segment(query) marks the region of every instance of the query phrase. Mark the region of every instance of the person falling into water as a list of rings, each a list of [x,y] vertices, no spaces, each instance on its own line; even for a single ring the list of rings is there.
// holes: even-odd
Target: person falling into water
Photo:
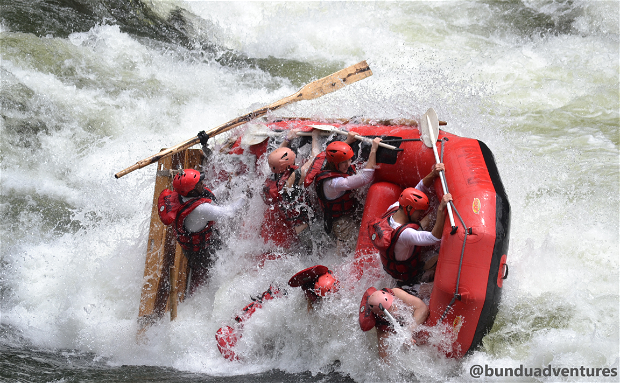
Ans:
[[[426,304],[419,298],[399,288],[386,288],[379,290],[371,286],[364,294],[361,301],[359,311],[359,323],[362,331],[368,331],[376,327],[378,346],[378,354],[381,359],[389,363],[388,340],[389,336],[395,332],[396,327],[404,328],[412,333],[411,345],[416,343],[416,334],[421,324],[425,321],[429,314],[429,310]],[[412,315],[413,319],[410,323],[406,323],[404,319]]]
[[[361,218],[355,214],[360,202],[355,197],[353,192],[373,182],[376,163],[376,155],[379,143],[382,140],[378,137],[373,140],[369,156],[364,168],[357,172],[355,166],[351,165],[354,154],[350,144],[356,141],[356,132],[348,132],[347,140],[343,141],[334,141],[327,146],[325,151],[317,155],[307,175],[304,183],[306,187],[314,183],[319,202],[319,204],[323,211],[325,231],[329,234],[333,234],[337,241],[337,252],[344,255],[353,249],[356,243]]]
[[[222,241],[215,222],[225,218],[233,218],[246,202],[244,196],[227,206],[216,205],[215,196],[210,189],[206,187],[203,174],[194,169],[186,169],[174,176],[173,183],[174,191],[167,189],[162,192],[158,199],[158,210],[161,221],[166,225],[172,225],[175,230],[177,241],[180,245],[191,269],[191,283],[188,295],[192,294],[207,278],[209,269],[213,264],[215,252],[221,248]]]
[[[325,266],[321,265],[316,265],[303,270],[297,273],[288,281],[288,285],[292,287],[301,287],[305,295],[307,302],[307,309],[309,313],[321,299],[337,292],[339,288],[339,283],[332,271]]]
[[[313,160],[320,152],[318,140],[319,130],[315,129],[312,132],[312,147],[310,156],[301,167],[295,166],[296,155],[289,147],[290,143],[297,135],[298,130],[292,130],[288,132],[286,137],[280,146],[269,154],[268,159],[269,168],[273,172],[266,180],[261,194],[265,203],[277,210],[277,224],[283,224],[291,230],[291,237],[295,237],[299,245],[306,250],[312,250],[312,241],[309,224],[309,215],[307,203],[306,190],[303,184],[308,170]],[[265,225],[261,227],[263,238],[269,238],[269,227]]]

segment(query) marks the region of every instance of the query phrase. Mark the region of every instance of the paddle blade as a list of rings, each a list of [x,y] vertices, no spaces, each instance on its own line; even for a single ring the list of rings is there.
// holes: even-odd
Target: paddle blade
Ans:
[[[278,133],[272,132],[266,125],[262,124],[254,124],[250,123],[248,127],[241,140],[241,146],[249,146],[258,144],[264,141],[270,137],[278,135]]]
[[[436,112],[431,108],[421,117],[420,124],[421,136],[424,143],[428,148],[433,147],[439,132],[439,123]]]
[[[333,74],[313,82],[303,87],[296,95],[297,99],[308,100],[315,99],[324,95],[335,91],[344,87],[345,86],[366,78],[372,75],[372,72],[366,61],[362,61],[362,62],[341,70]]]

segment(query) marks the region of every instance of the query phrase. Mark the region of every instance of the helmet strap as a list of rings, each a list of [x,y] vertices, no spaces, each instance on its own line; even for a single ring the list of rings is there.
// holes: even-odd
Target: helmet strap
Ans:
[[[413,210],[412,206],[406,206],[405,209],[405,213],[406,211],[407,218],[409,222],[413,222],[411,216],[410,212]]]

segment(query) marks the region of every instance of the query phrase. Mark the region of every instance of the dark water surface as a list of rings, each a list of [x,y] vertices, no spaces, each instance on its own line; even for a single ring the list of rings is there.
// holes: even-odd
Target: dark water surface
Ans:
[[[151,366],[109,366],[104,359],[94,354],[88,354],[67,350],[42,350],[0,345],[0,381],[5,382],[153,382],[192,382],[225,383],[255,383],[262,382],[301,383],[322,382],[326,383],[351,382],[355,380],[336,372],[312,375],[308,372],[293,374],[276,370],[255,374],[220,376],[211,376],[207,374],[184,372],[170,368]],[[221,363],[229,363],[223,359]]]

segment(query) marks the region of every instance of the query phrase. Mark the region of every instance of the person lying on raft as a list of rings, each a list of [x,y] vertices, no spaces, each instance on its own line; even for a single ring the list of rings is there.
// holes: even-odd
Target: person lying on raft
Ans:
[[[429,200],[425,192],[429,192],[435,178],[439,176],[439,172],[446,169],[443,164],[439,162],[432,170],[415,188],[408,188],[402,191],[398,201],[392,204],[381,218],[369,224],[368,229],[369,235],[374,245],[379,251],[384,270],[395,279],[400,287],[406,286],[410,287],[421,282],[431,282],[434,275],[434,265],[436,257],[431,258],[425,265],[422,255],[424,247],[440,243],[444,227],[446,206],[452,199],[451,193],[445,194],[438,207],[436,219],[431,232],[423,230],[429,227],[430,215],[424,216],[430,205]]]
[[[361,301],[359,311],[359,323],[362,331],[368,331],[376,327],[378,346],[378,354],[384,361],[389,362],[388,343],[387,341],[390,334],[395,332],[395,326],[406,326],[413,333],[412,344],[416,343],[415,335],[419,325],[425,321],[429,314],[429,310],[426,304],[420,299],[415,296],[410,294],[399,288],[384,288],[379,290],[371,286],[364,294]],[[408,324],[404,323],[404,318],[413,310],[413,322]]]
[[[329,234],[333,234],[337,241],[337,252],[344,254],[353,249],[356,243],[360,220],[355,213],[360,202],[354,196],[353,191],[369,184],[373,181],[376,164],[376,156],[378,145],[381,140],[378,136],[373,140],[369,157],[364,168],[358,172],[351,164],[354,154],[350,144],[354,143],[356,133],[349,132],[346,141],[334,141],[327,146],[325,151],[319,154],[315,159],[305,180],[305,186],[307,187],[314,183],[321,208],[323,209],[325,231]]]
[[[226,206],[217,205],[212,191],[206,187],[203,174],[194,169],[186,169],[174,176],[173,183],[174,192],[166,188],[158,197],[158,211],[161,221],[166,225],[172,225],[175,230],[177,240],[180,245],[192,271],[190,288],[188,295],[192,294],[196,288],[203,283],[212,264],[214,254],[221,246],[221,237],[215,225],[216,221],[226,218],[233,218],[246,202],[245,198],[241,197],[230,205]]]
[[[273,174],[266,179],[262,192],[262,196],[266,205],[276,207],[278,215],[277,221],[282,222],[294,232],[301,246],[307,249],[312,249],[312,239],[310,234],[308,208],[306,200],[306,191],[303,185],[307,172],[313,160],[320,152],[318,140],[319,130],[315,129],[312,132],[312,146],[310,158],[300,167],[295,165],[296,155],[288,146],[297,135],[298,130],[289,131],[281,146],[270,153],[268,157],[268,164]],[[270,231],[267,226],[263,224],[262,231]],[[268,233],[264,233],[263,238],[269,238]]]
[[[317,265],[303,270],[295,274],[288,282],[289,286],[294,287],[301,287],[305,294],[307,301],[307,310],[310,311],[314,308],[314,306],[320,299],[338,291],[339,284],[332,271],[325,266],[321,265]]]

